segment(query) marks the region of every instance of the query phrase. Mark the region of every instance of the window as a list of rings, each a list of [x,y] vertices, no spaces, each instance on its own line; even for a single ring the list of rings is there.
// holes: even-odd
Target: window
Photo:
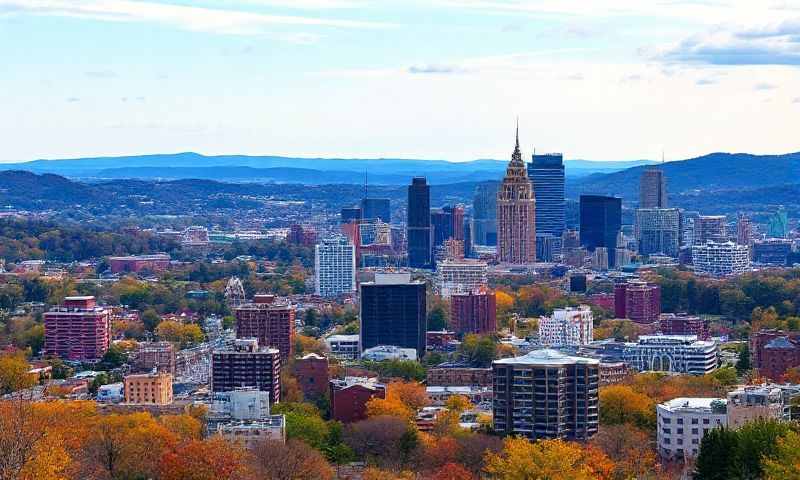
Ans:
[[[695,425],[698,424],[698,419],[696,418],[692,418],[691,420],[691,424]]]
[[[677,430],[677,434],[683,434],[684,432],[683,433],[683,428],[678,428]]]
[[[679,445],[683,445],[683,440],[682,438],[678,438],[677,440],[677,444]]]
[[[683,423],[683,418],[678,418],[677,421],[677,423],[682,425],[684,422]]]
[[[662,430],[664,434],[669,434],[671,433],[671,429],[669,428],[663,428]]]
[[[666,418],[666,417],[662,419],[662,422],[665,424],[671,424],[671,418]]]
[[[669,438],[664,438],[663,441],[664,444],[669,445],[671,443],[671,439]]]
[[[699,440],[695,438],[696,439],[692,439],[692,443],[693,445],[697,445],[699,442]]]
[[[707,418],[703,418],[703,423],[704,425],[708,425],[710,422],[711,421]]]
[[[692,428],[691,431],[692,435],[697,435],[698,433],[698,428]]]

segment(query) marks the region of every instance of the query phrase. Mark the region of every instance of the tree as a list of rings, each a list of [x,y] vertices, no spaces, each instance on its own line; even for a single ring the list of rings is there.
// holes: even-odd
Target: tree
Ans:
[[[652,429],[655,424],[655,408],[653,400],[648,396],[638,392],[629,386],[623,385],[611,385],[600,390],[600,421],[602,425],[614,425],[628,423],[647,429]]]
[[[777,440],[777,447],[774,456],[763,458],[763,468],[766,480],[800,480],[800,433],[794,431],[790,431]]]
[[[149,308],[142,313],[141,320],[145,328],[149,331],[154,331],[159,324],[161,319],[156,310],[151,308]]]
[[[750,356],[749,343],[745,342],[744,346],[739,353],[739,356],[736,365],[736,369],[739,375],[741,375],[751,369]]]
[[[22,477],[22,472],[34,462],[37,454],[37,447],[45,437],[46,433],[40,421],[35,415],[31,403],[18,401],[5,401],[0,403],[0,480],[16,480]]]
[[[257,480],[327,480],[333,478],[333,470],[321,454],[301,441],[290,439],[285,443],[278,441],[266,441],[257,445],[254,449],[253,464]]]
[[[521,437],[506,439],[501,453],[487,453],[485,472],[493,478],[500,480],[583,480],[608,479],[613,466],[608,458],[600,452],[583,449],[578,444],[559,440],[540,440],[533,443]]]
[[[229,443],[221,437],[213,437],[207,440],[190,440],[179,444],[176,448],[168,450],[161,458],[160,467],[161,480],[232,480],[238,478],[244,471],[244,465],[243,460],[245,456],[244,450]]]
[[[656,452],[646,446],[651,442],[648,433],[629,424],[619,424],[617,425],[604,425],[592,439],[591,444],[606,454],[614,463],[613,478],[620,479],[627,479],[631,478],[644,479],[656,472]]]
[[[705,434],[701,442],[700,449],[695,465],[694,480],[726,480],[737,476],[737,466],[739,462],[739,446],[737,432],[725,428],[715,428]]]
[[[23,354],[6,354],[0,356],[0,395],[8,394],[20,390],[32,387],[35,383],[35,379],[33,375],[29,374],[30,367]]]
[[[739,459],[738,472],[744,478],[763,478],[763,473],[761,459],[773,456],[777,450],[778,439],[788,434],[794,428],[791,424],[772,419],[774,420],[758,420],[746,423],[737,431]]]
[[[496,358],[496,350],[497,348],[495,340],[490,336],[486,335],[468,334],[464,338],[460,348],[460,353],[467,361],[476,366],[485,367],[490,366],[492,361]]]
[[[346,444],[351,447],[357,456],[369,462],[384,466],[399,466],[406,462],[410,454],[417,445],[416,429],[405,420],[390,416],[377,416],[349,425],[345,431],[344,438]]]
[[[329,432],[328,426],[324,420],[318,416],[305,415],[295,412],[286,413],[286,434],[288,439],[296,439],[301,440],[313,448],[320,450],[325,446]]]
[[[454,463],[447,463],[430,476],[430,480],[477,480],[477,477],[461,465]]]

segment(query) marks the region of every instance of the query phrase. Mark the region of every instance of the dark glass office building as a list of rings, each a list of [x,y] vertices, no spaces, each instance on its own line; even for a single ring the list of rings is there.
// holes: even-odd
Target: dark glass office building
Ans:
[[[413,268],[432,268],[432,244],[430,202],[430,187],[426,182],[425,177],[415,177],[408,189],[407,244],[409,266]]]
[[[535,215],[536,221],[536,235],[543,235],[550,234],[560,239],[565,227],[565,173],[562,154],[558,153],[553,154],[533,155],[532,162],[528,164],[528,175],[533,184],[536,207]]]
[[[618,233],[621,228],[621,199],[617,197],[612,197],[596,195],[580,195],[580,238],[581,246],[585,247],[591,252],[597,247],[604,247],[608,249],[609,265],[616,265],[616,242]]]
[[[361,208],[357,207],[345,207],[340,210],[341,219],[341,223],[345,224],[354,221],[360,221],[362,217],[362,212]]]
[[[391,345],[403,348],[415,348],[419,359],[424,355],[426,346],[426,292],[425,283],[421,281],[411,281],[411,274],[376,273],[375,281],[362,283],[360,289],[360,338],[362,350],[380,345]]]
[[[372,220],[379,219],[385,223],[391,223],[391,219],[390,200],[385,198],[364,198],[361,202],[361,214],[363,219]]]

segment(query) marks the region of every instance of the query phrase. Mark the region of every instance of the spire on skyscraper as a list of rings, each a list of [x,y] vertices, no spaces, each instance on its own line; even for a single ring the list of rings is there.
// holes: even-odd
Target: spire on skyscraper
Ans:
[[[512,155],[511,163],[517,163],[515,162],[523,163],[521,153],[519,142],[519,122],[517,116],[516,129],[516,138],[515,147],[514,151]]]

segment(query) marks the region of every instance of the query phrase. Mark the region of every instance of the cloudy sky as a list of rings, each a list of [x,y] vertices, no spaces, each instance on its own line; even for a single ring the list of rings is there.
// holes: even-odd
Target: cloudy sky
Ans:
[[[442,159],[509,158],[517,115],[525,156],[534,151],[563,151],[566,157],[599,160],[655,158],[680,159],[715,151],[778,153],[800,150],[800,0],[540,0],[0,0],[0,161],[190,151],[212,154],[272,154],[306,156],[438,158]]]

